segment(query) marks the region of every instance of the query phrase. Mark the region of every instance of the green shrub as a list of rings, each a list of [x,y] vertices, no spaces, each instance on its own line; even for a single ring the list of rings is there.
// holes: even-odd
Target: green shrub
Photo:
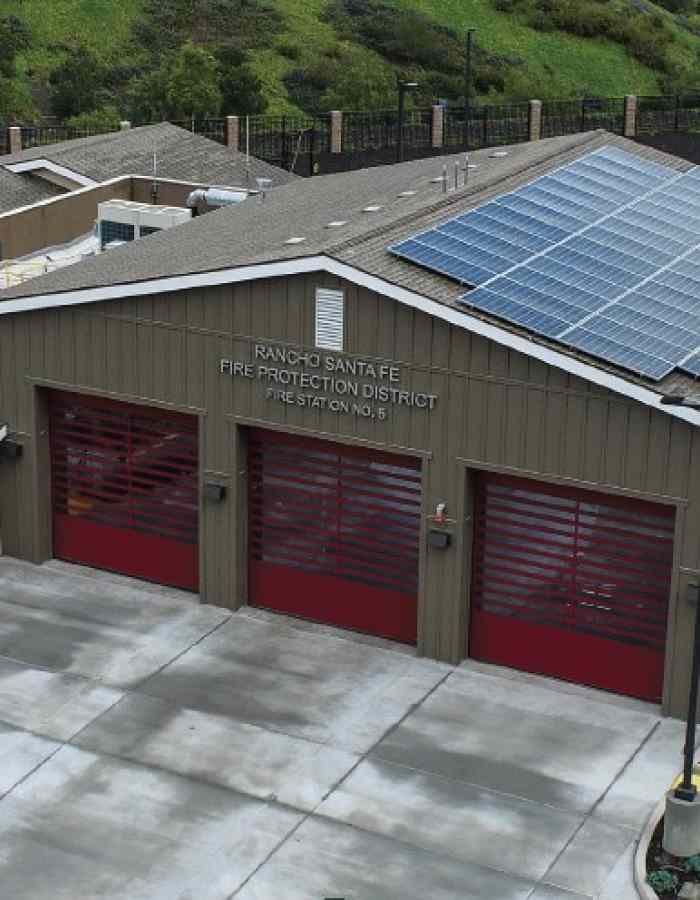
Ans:
[[[276,45],[277,52],[282,56],[291,61],[298,61],[302,55],[302,49],[295,43],[293,43],[286,39],[281,39]]]
[[[685,867],[687,871],[696,874],[700,874],[700,854],[688,857],[685,863]]]
[[[68,119],[65,124],[72,127],[96,133],[107,132],[118,130],[121,118],[119,111],[115,106],[109,105],[102,108],[89,112],[79,114]]]
[[[652,888],[659,894],[669,893],[677,890],[679,885],[679,879],[675,874],[664,870],[659,870],[648,874],[647,881]]]

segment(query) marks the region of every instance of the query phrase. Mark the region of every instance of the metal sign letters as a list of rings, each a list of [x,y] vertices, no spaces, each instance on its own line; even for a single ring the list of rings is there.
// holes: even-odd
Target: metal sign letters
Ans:
[[[220,359],[220,374],[260,381],[266,385],[265,394],[266,399],[298,407],[326,410],[385,421],[388,416],[388,409],[393,406],[429,410],[434,409],[438,399],[436,394],[402,389],[401,384],[401,372],[399,366],[362,359],[349,358],[326,352],[302,352],[292,348],[256,343],[253,349],[254,362],[247,362],[224,358]]]

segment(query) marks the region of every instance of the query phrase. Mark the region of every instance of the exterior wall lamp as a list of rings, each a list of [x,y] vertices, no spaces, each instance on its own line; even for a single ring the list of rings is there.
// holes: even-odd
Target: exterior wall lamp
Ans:
[[[9,427],[6,423],[0,422],[0,459],[17,459],[21,457],[22,453],[22,445],[9,438]]]

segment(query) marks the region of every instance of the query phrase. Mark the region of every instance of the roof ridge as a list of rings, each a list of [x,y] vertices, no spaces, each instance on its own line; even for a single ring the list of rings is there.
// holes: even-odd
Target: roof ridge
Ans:
[[[448,194],[429,206],[411,211],[401,218],[388,224],[378,225],[370,231],[327,246],[324,252],[340,251],[354,247],[394,230],[399,229],[413,222],[454,206],[468,197],[472,197],[488,190],[503,182],[504,176],[502,171],[495,173],[478,186],[467,187],[458,193]],[[598,129],[592,133],[586,133],[585,140],[581,140],[564,149],[559,149],[543,157],[533,167],[532,163],[522,162],[512,172],[508,173],[507,178],[515,178],[527,172],[536,172],[540,167],[548,165],[576,149],[604,141],[608,133],[603,129]]]

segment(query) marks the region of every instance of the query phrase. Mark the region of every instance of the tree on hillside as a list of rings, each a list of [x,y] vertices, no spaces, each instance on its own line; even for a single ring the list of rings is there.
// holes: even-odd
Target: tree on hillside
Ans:
[[[109,97],[104,85],[105,75],[102,64],[91,50],[83,45],[67,48],[65,58],[49,76],[49,96],[52,113],[63,120],[96,110],[107,102]]]
[[[352,45],[347,44],[336,59],[326,61],[325,66],[329,87],[322,97],[322,108],[358,110],[367,109],[385,109],[396,105],[396,81],[393,72],[374,55]]]
[[[188,42],[181,47],[172,60],[166,87],[166,99],[171,115],[177,118],[197,118],[219,115],[223,96],[219,87],[219,69],[215,57],[205,49]]]
[[[16,63],[17,57],[21,52],[30,48],[32,43],[32,36],[28,24],[14,14],[0,18],[0,76],[10,78],[16,74]]]
[[[32,106],[29,94],[17,80],[17,59],[20,53],[30,48],[32,44],[32,36],[28,25],[15,14],[0,18],[0,119],[11,119],[27,113]]]
[[[251,115],[263,113],[266,107],[266,101],[262,92],[262,84],[260,80],[245,63],[245,56],[237,47],[228,46],[217,49],[216,56],[219,65],[220,81],[220,86],[222,97],[222,110],[224,114]]]

